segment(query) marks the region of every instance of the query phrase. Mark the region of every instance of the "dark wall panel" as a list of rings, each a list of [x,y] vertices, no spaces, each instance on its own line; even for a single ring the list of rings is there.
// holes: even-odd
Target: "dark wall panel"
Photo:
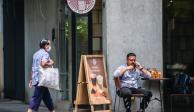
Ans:
[[[24,60],[24,0],[4,0],[3,3],[3,16],[4,23],[3,27],[4,39],[4,93],[6,98],[11,98],[15,99],[24,100],[25,96],[25,87]]]

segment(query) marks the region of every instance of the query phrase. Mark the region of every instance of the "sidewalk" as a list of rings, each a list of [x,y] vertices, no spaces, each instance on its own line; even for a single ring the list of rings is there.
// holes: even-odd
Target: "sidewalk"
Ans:
[[[28,104],[26,104],[23,102],[14,100],[6,99],[0,99],[0,112],[26,112],[27,108],[28,108]],[[38,112],[49,112],[46,107],[42,106],[41,107],[40,105],[39,110]],[[58,112],[57,110],[56,112]]]

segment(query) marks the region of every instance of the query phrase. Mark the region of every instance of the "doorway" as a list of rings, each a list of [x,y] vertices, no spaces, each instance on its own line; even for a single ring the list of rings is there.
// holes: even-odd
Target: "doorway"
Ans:
[[[83,15],[79,15],[74,13],[72,13],[72,65],[72,76],[73,74],[72,81],[72,91],[73,95],[72,97],[73,101],[75,100],[76,92],[76,86],[77,86],[75,82],[77,82],[79,73],[80,59],[81,55],[85,55],[90,54],[90,55],[95,54],[102,54],[102,0],[98,0],[95,5],[92,11],[91,11],[87,14]]]
[[[20,100],[25,100],[25,77],[24,66],[24,48],[25,50],[24,43],[24,0],[3,0],[3,18],[4,22],[3,26],[4,42],[4,97],[7,98],[15,99]]]
[[[76,92],[77,81],[79,70],[80,59],[81,55],[86,54],[102,54],[102,1],[100,0],[96,1],[96,4],[93,10],[88,13],[89,14],[81,15],[77,14],[71,11],[67,4],[68,3],[61,0],[60,5],[61,3],[59,22],[59,47],[60,49],[59,54],[60,72],[61,87],[63,91],[62,96],[64,100],[71,100],[72,102],[75,100]]]
[[[194,1],[192,0],[164,0],[163,3],[163,34],[164,64],[164,71],[165,77],[173,78],[178,72],[184,72],[191,76],[192,77],[194,77],[194,25]],[[194,109],[192,106],[188,106],[194,104],[193,100],[190,100],[194,98],[193,97],[189,99],[184,103],[180,103],[183,102],[184,98],[180,97],[175,99],[172,102],[174,106],[173,110],[177,112],[184,112],[182,111],[192,112]],[[169,82],[164,85],[164,92],[167,97],[164,97],[164,101],[165,111],[168,112],[170,111],[169,96],[170,91],[171,93],[173,82]],[[187,104],[189,101],[189,105]]]

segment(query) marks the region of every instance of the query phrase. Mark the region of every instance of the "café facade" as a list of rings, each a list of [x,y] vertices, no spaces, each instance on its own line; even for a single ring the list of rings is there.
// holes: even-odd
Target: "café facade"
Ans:
[[[16,99],[28,102],[34,91],[27,86],[30,79],[30,75],[32,62],[32,57],[34,52],[39,49],[39,41],[43,38],[49,38],[52,42],[52,49],[51,56],[55,61],[55,67],[58,67],[60,71],[60,86],[63,91],[55,91],[51,90],[52,96],[57,107],[68,110],[73,107],[73,103],[76,98],[76,90],[79,71],[80,57],[87,54],[94,55],[104,55],[105,59],[109,85],[109,92],[112,100],[112,104],[114,104],[115,92],[115,87],[113,79],[113,72],[117,67],[126,62],[126,57],[127,53],[132,52],[136,53],[138,61],[146,68],[155,68],[163,73],[163,77],[170,77],[172,72],[171,65],[178,63],[184,64],[192,66],[194,59],[194,48],[193,29],[194,21],[192,20],[194,11],[194,7],[190,4],[194,2],[190,0],[185,1],[173,0],[115,0],[84,0],[76,0],[80,5],[80,9],[84,8],[82,3],[94,3],[93,6],[87,5],[89,12],[77,12],[74,10],[78,5],[74,5],[76,1],[67,0],[0,0],[1,7],[0,14],[0,87],[1,97]],[[141,81],[142,86],[153,91],[153,98],[158,99],[151,102],[147,110],[149,112],[169,111],[169,105],[165,99],[165,81],[152,82],[150,81]],[[132,103],[132,110],[136,110],[139,108],[138,99],[135,99],[134,103]],[[116,107],[123,112],[125,109],[122,103]]]

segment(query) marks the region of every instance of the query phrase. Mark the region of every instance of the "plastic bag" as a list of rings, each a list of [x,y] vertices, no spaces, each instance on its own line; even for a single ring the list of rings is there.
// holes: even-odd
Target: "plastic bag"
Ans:
[[[50,88],[57,90],[60,90],[59,85],[59,72],[58,68],[44,68],[40,67],[39,72],[39,81],[38,86],[42,86]]]

